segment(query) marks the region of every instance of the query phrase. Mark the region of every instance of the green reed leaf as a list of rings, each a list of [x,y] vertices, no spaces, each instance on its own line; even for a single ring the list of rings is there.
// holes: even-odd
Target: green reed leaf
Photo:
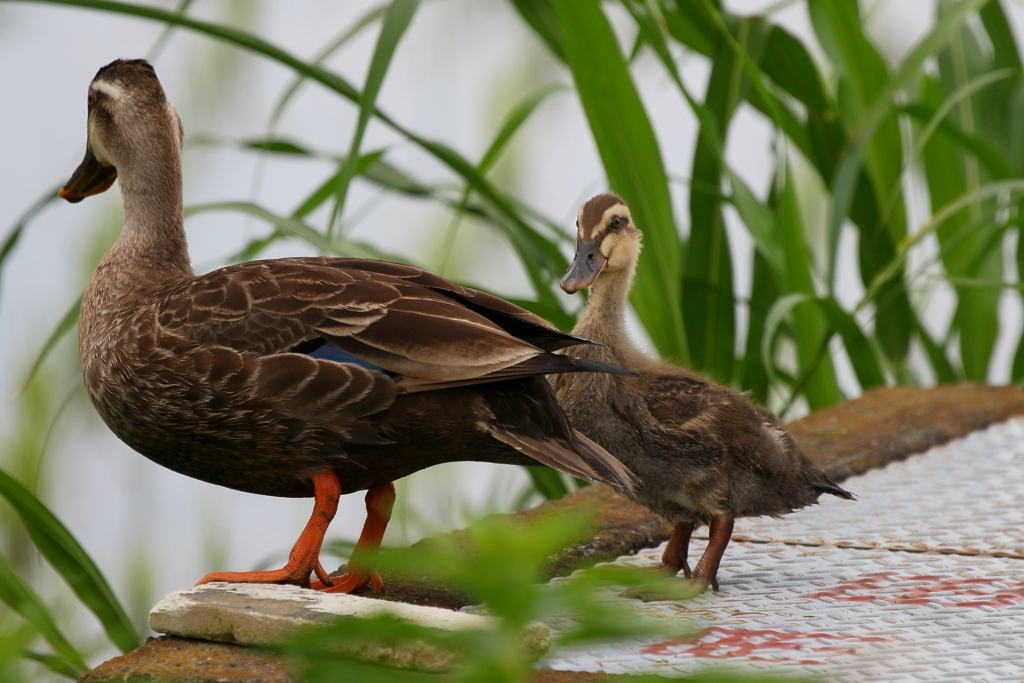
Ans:
[[[97,566],[69,531],[37,498],[4,471],[0,469],[0,494],[11,506],[21,519],[35,546],[51,565],[64,579],[78,597],[98,618],[111,641],[124,653],[138,648],[141,642],[128,616]]]
[[[32,382],[55,347],[65,336],[77,327],[81,304],[81,297],[79,297],[48,337],[32,365],[26,378],[15,396],[20,396]]]
[[[398,44],[410,24],[413,15],[420,0],[394,0],[385,13],[381,30],[371,61],[361,97],[359,99],[359,113],[351,144],[335,190],[335,198],[334,216],[328,225],[327,234],[329,240],[334,234],[335,221],[341,218],[350,182],[356,174],[356,169],[363,138],[370,119],[375,110],[375,103]]]
[[[21,616],[39,632],[59,656],[53,664],[58,665],[64,664],[62,673],[76,679],[89,668],[83,657],[65,637],[58,626],[52,614],[43,601],[15,572],[4,557],[0,554],[0,599]]]

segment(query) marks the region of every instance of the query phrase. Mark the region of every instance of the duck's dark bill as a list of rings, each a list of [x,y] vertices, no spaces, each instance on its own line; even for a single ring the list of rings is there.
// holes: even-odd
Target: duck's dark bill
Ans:
[[[72,176],[59,192],[60,197],[72,203],[76,203],[88,196],[103,192],[111,186],[116,178],[117,174],[115,167],[101,164],[92,153],[91,149],[87,148],[85,157]]]
[[[606,258],[600,253],[598,239],[579,245],[574,260],[560,282],[561,288],[568,293],[572,294],[591,285],[603,270],[607,262]]]

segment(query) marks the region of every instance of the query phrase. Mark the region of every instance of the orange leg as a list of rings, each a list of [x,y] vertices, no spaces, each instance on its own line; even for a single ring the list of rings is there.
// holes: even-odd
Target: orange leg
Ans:
[[[732,535],[734,524],[734,517],[728,513],[723,513],[713,517],[710,525],[708,545],[693,572],[693,581],[706,587],[709,583],[715,591],[719,590],[717,579],[717,572],[723,555]]]
[[[347,566],[347,573],[343,576],[335,578],[332,582],[323,580],[311,582],[311,588],[328,592],[350,593],[370,583],[377,592],[383,592],[383,582],[376,569],[376,562],[382,540],[391,515],[396,495],[394,484],[388,483],[368,490],[366,496],[367,517],[361,534]]]
[[[341,485],[336,475],[332,471],[314,475],[315,502],[313,512],[309,521],[290,553],[288,563],[279,570],[266,571],[210,573],[201,579],[197,585],[213,582],[256,583],[267,583],[288,584],[310,587],[310,574],[315,572],[322,585],[331,585],[331,580],[320,564],[318,559],[323,539],[329,525],[336,513],[341,492]]]
[[[682,570],[688,580],[691,576],[691,571],[688,562],[688,550],[691,536],[695,525],[687,522],[680,522],[675,525],[672,535],[663,554],[662,560],[664,568],[670,570],[673,575]]]

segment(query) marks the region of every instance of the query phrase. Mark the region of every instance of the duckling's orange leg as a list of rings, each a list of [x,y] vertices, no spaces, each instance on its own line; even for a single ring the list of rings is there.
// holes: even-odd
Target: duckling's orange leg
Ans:
[[[687,580],[691,577],[691,571],[688,562],[688,550],[691,537],[695,525],[688,522],[680,522],[675,525],[672,535],[667,545],[662,558],[663,566],[671,571],[674,576],[682,569]]]
[[[383,582],[376,569],[376,562],[383,537],[391,515],[396,495],[394,484],[388,483],[368,490],[366,496],[367,517],[361,534],[347,565],[347,574],[333,579],[333,585],[322,579],[311,583],[312,588],[329,592],[350,593],[370,583],[377,592],[383,592]]]
[[[310,574],[315,572],[324,584],[330,585],[330,579],[320,564],[318,559],[322,543],[328,527],[336,513],[341,492],[341,485],[336,475],[330,471],[312,476],[315,493],[314,509],[310,519],[291,551],[286,566],[278,570],[266,571],[209,573],[195,585],[213,582],[255,583],[267,583],[288,584],[310,587]]]
[[[734,517],[728,513],[723,513],[713,517],[709,528],[709,542],[702,556],[695,567],[692,577],[695,582],[712,586],[713,590],[718,591],[717,572],[724,552],[731,538],[734,526]]]

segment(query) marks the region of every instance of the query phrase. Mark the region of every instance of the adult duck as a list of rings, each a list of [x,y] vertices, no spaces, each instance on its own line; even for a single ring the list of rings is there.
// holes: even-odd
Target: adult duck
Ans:
[[[641,485],[627,495],[675,524],[662,560],[674,574],[681,570],[703,590],[709,585],[718,590],[717,571],[737,517],[782,515],[815,503],[823,492],[851,500],[854,496],[835,484],[801,452],[796,442],[771,411],[751,403],[747,398],[692,372],[647,358],[631,344],[625,330],[625,312],[640,253],[642,236],[621,197],[604,193],[589,200],[578,213],[576,255],[560,286],[570,294],[590,286],[590,296],[572,333],[601,343],[567,352],[630,369],[636,376],[559,376],[554,380],[556,393],[572,425],[615,455],[638,477]],[[687,557],[691,534],[698,525],[709,525],[710,541],[691,575]]]
[[[282,570],[209,574],[200,581],[277,582],[348,592],[370,583],[382,589],[374,560],[394,503],[394,480],[438,463],[465,460],[552,466],[564,472],[629,488],[633,477],[613,456],[570,428],[544,376],[548,373],[621,370],[551,352],[584,341],[563,333],[517,306],[407,265],[380,261],[323,257],[255,261],[195,275],[190,264],[183,224],[181,161],[183,130],[150,64],[143,60],[118,60],[100,69],[88,90],[88,143],[85,158],[59,195],[73,203],[119,182],[125,210],[121,235],[97,267],[84,293],[79,324],[80,357],[87,392],[103,420],[121,440],[148,458],[179,473],[236,490],[274,496],[315,497],[313,513]],[[318,561],[319,549],[341,494],[366,490],[367,520],[344,579],[331,580]]]

